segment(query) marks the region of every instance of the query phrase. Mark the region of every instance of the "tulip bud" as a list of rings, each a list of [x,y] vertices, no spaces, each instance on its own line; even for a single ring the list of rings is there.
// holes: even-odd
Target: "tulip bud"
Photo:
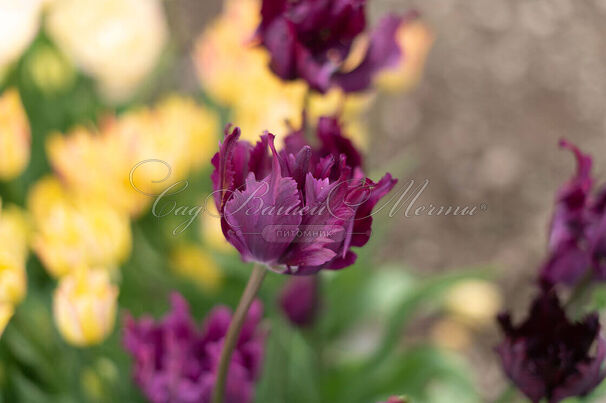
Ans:
[[[114,327],[118,289],[110,281],[109,275],[106,270],[97,270],[80,270],[61,279],[58,287],[55,292],[53,306],[55,321],[60,332],[67,342],[77,346],[85,346],[99,343],[107,337]]]
[[[318,280],[316,276],[303,276],[301,277],[294,277],[288,281],[281,294],[280,301],[280,305],[284,313],[293,324],[303,327],[311,325],[314,321],[317,315],[318,299]]]
[[[9,89],[0,96],[0,180],[11,180],[20,175],[28,164],[30,159],[30,151],[31,139],[29,123],[21,102],[19,94],[16,89]]]
[[[74,67],[67,58],[54,48],[48,45],[38,45],[31,57],[27,58],[26,65],[32,81],[40,90],[46,94],[53,94],[61,92],[70,88],[76,80],[76,73]]]

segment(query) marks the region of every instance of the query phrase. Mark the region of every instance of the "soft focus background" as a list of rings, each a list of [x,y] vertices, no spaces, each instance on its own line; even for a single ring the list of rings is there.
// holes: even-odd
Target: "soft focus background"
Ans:
[[[322,314],[313,330],[298,331],[284,319],[275,302],[285,279],[270,274],[262,292],[270,334],[263,376],[257,390],[257,402],[374,402],[393,394],[407,394],[424,403],[493,401],[506,386],[493,347],[499,338],[492,315],[504,307],[522,314],[534,293],[532,282],[544,254],[547,228],[556,189],[573,173],[573,157],[557,148],[559,138],[568,138],[595,156],[596,178],[603,178],[606,167],[601,151],[606,144],[606,73],[606,2],[561,0],[380,0],[370,4],[372,17],[417,8],[434,39],[421,80],[400,91],[380,91],[368,109],[354,116],[364,123],[360,143],[366,145],[368,172],[389,171],[402,182],[430,180],[418,203],[450,206],[487,205],[487,209],[472,217],[404,217],[403,209],[393,218],[380,217],[375,224],[375,236],[354,267],[322,277]],[[167,0],[142,9],[138,1],[24,1],[21,7],[9,0],[0,2],[0,86],[5,96],[12,87],[19,92],[31,131],[31,159],[23,174],[11,175],[30,140],[25,134],[17,144],[0,138],[0,161],[12,161],[0,186],[4,218],[11,204],[22,208],[33,251],[27,263],[27,294],[21,303],[0,304],[0,312],[16,310],[0,341],[0,394],[4,402],[119,402],[144,401],[129,377],[131,361],[119,344],[123,313],[162,315],[167,309],[170,290],[182,291],[199,321],[217,302],[235,306],[249,270],[223,243],[215,222],[203,216],[180,235],[171,233],[183,220],[177,217],[159,219],[150,214],[147,198],[122,199],[112,183],[97,187],[113,170],[128,169],[137,161],[167,152],[182,164],[182,173],[193,185],[179,203],[199,204],[209,191],[209,158],[215,151],[222,125],[235,116],[200,81],[200,65],[213,69],[200,60],[200,35],[223,10],[219,0]],[[70,333],[69,317],[63,327],[55,293],[59,283],[69,292],[61,268],[78,264],[116,266],[100,284],[81,286],[100,303],[112,304],[112,284],[119,288],[115,327],[107,317],[107,328],[87,337]],[[89,141],[115,131],[129,133],[158,126],[166,129],[151,144],[130,133],[141,154],[120,159],[119,145]],[[111,222],[115,237],[83,246],[73,239],[95,231],[98,222]],[[31,190],[50,172],[77,190],[42,189],[36,199]],[[117,217],[99,207],[90,219],[92,199],[120,199]],[[14,129],[17,106],[0,106],[0,130]],[[63,194],[69,201],[59,219],[44,209]],[[178,148],[170,132],[191,134]],[[77,220],[73,234],[66,229],[72,209]],[[258,124],[258,116],[248,117],[235,125]],[[190,98],[166,101],[166,97],[177,93]],[[69,251],[82,247],[86,256],[73,256]],[[413,42],[430,47],[430,38]],[[267,110],[285,106],[266,102]]]

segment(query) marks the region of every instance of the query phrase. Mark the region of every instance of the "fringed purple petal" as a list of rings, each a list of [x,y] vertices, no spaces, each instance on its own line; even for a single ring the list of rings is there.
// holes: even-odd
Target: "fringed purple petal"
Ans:
[[[351,245],[357,247],[364,246],[368,241],[370,237],[373,218],[372,217],[372,212],[378,202],[390,192],[397,183],[397,179],[395,179],[388,173],[376,184],[372,183],[370,196],[368,198],[357,210],[353,230]]]
[[[202,331],[198,331],[193,324],[186,301],[180,296],[175,294],[171,297],[173,302],[173,310],[162,320],[157,322],[148,317],[137,321],[128,316],[125,324],[123,341],[126,350],[132,355],[134,363],[134,379],[150,402],[157,403],[179,402],[186,403],[209,403],[214,386],[220,353],[231,317],[231,311],[224,307],[218,307],[209,314]],[[264,338],[256,329],[262,315],[261,303],[255,301],[245,323],[246,342],[239,344],[234,351],[228,374],[225,402],[234,403],[252,403],[254,384],[259,375],[263,352]]]
[[[544,289],[540,296],[534,301],[528,318],[519,326],[513,325],[508,314],[500,315],[499,319],[505,338],[497,348],[505,372],[518,388],[534,402],[538,402],[544,398],[551,402],[558,402],[565,397],[586,395],[605,377],[600,365],[604,362],[604,341],[599,336],[600,327],[597,314],[588,315],[582,322],[573,323],[567,318],[566,314],[553,290]],[[593,358],[589,355],[592,345],[598,342],[598,352]]]
[[[595,356],[587,362],[581,363],[576,368],[577,372],[569,377],[564,384],[554,389],[550,403],[556,403],[568,397],[579,396],[585,396],[599,385],[603,381],[606,376],[603,366],[606,355],[606,340],[600,336],[597,342],[597,347]]]

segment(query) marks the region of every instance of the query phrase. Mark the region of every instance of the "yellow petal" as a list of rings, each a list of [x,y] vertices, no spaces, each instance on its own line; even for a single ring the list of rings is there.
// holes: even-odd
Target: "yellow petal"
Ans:
[[[218,266],[207,252],[203,251],[200,247],[192,244],[181,244],[173,252],[171,258],[171,266],[175,272],[187,278],[192,280],[199,286],[205,290],[211,292],[216,292],[219,288],[222,282],[222,275]]]
[[[20,175],[28,164],[30,159],[30,150],[31,140],[29,123],[21,102],[20,96],[16,89],[9,89],[0,96],[0,180],[10,180]]]
[[[502,300],[501,294],[498,288],[493,284],[489,282],[480,280],[470,280],[461,283],[453,287],[446,296],[445,303],[447,309],[458,318],[472,325],[483,325],[492,324],[495,317],[501,308]]]
[[[77,346],[85,346],[101,343],[113,330],[115,320],[118,291],[117,287],[111,284],[109,276],[106,270],[95,269],[91,270],[84,269],[67,276],[61,280],[54,294],[53,307],[55,322],[60,332],[66,341]]]

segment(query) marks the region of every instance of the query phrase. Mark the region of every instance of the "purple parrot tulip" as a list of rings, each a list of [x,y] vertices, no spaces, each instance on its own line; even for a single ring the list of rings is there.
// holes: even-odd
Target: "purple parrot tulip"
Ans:
[[[226,238],[240,253],[243,261],[260,263],[275,271],[286,274],[313,274],[322,269],[340,269],[355,263],[356,256],[350,247],[362,247],[370,238],[373,208],[395,185],[396,181],[389,173],[376,183],[365,177],[361,167],[361,157],[350,142],[343,137],[338,122],[329,118],[321,118],[318,127],[319,146],[312,148],[305,140],[301,132],[292,133],[285,140],[286,147],[279,153],[274,146],[274,134],[265,133],[255,145],[239,140],[240,129],[226,130],[226,136],[212,162],[215,168],[212,174],[215,202],[220,213],[223,232]]]
[[[201,331],[197,329],[189,312],[187,302],[175,292],[172,296],[172,312],[158,322],[147,316],[138,320],[128,317],[125,324],[123,340],[126,350],[132,355],[134,362],[134,379],[147,399],[153,403],[209,403],[214,386],[217,368],[222,347],[231,319],[231,311],[226,307],[217,307],[209,314]],[[253,401],[254,383],[259,378],[264,346],[264,336],[256,329],[263,315],[261,302],[255,301],[249,311],[230,363],[226,389],[225,402],[234,403],[249,403]]]
[[[583,153],[574,145],[566,141],[562,141],[561,145],[574,153],[577,163],[577,172],[569,181],[562,186],[558,193],[555,211],[552,219],[549,240],[549,256],[541,271],[541,279],[543,283],[550,284],[562,283],[569,284],[577,283],[585,275],[590,275],[599,280],[606,280],[606,186],[602,186],[594,195],[594,180],[591,175],[592,161],[591,157]]]
[[[350,54],[355,39],[366,30],[366,0],[263,0],[261,14],[262,19],[257,31],[257,35],[262,45],[266,47],[271,55],[270,67],[276,75],[285,80],[304,79],[314,89],[323,93],[336,84],[346,92],[361,91],[368,87],[374,74],[383,69],[396,66],[403,56],[400,48],[396,41],[396,33],[401,24],[417,16],[414,12],[403,18],[389,15],[382,19],[370,37],[366,52],[358,66],[349,71],[342,71],[343,63]]]
[[[599,335],[600,327],[597,313],[591,314],[578,323],[570,323],[554,291],[544,291],[534,302],[528,317],[520,326],[513,326],[509,313],[501,314],[498,319],[505,337],[501,344],[497,347],[505,373],[522,392],[532,401],[536,403],[544,399],[551,403],[556,403],[568,397],[585,395],[592,391],[604,378],[606,374],[602,368],[606,353],[606,341]],[[596,352],[590,356],[591,347],[596,344]]]

